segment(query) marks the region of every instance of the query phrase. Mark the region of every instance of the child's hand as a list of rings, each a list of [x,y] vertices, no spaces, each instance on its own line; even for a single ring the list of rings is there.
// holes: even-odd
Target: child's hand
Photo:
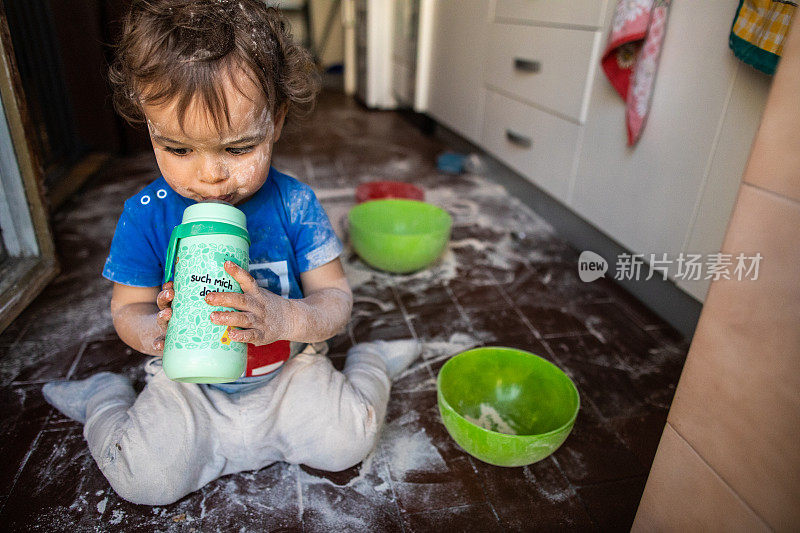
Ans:
[[[157,305],[160,310],[157,316],[157,323],[163,334],[153,341],[153,348],[163,352],[167,327],[172,314],[171,303],[174,297],[173,282],[170,281],[162,285],[162,290],[157,297]]]
[[[218,292],[209,293],[204,299],[209,305],[216,306],[231,307],[238,311],[216,311],[211,313],[210,318],[213,323],[241,328],[229,330],[229,338],[234,341],[262,345],[285,339],[287,335],[287,300],[267,290],[261,289],[249,273],[231,261],[226,261],[224,268],[239,284],[244,293]]]

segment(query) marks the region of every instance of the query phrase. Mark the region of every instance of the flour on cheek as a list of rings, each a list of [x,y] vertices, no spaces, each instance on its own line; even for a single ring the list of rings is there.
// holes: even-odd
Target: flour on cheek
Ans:
[[[266,180],[271,162],[272,146],[279,130],[261,87],[254,84],[244,71],[236,70],[225,76],[220,76],[219,81],[227,106],[229,121],[222,119],[221,128],[200,99],[193,100],[183,115],[183,122],[179,121],[178,99],[158,105],[149,105],[145,102],[143,106],[159,169],[170,186],[182,196],[196,200],[214,196],[232,196],[235,203],[245,200],[259,190]],[[239,152],[242,148],[250,151]]]

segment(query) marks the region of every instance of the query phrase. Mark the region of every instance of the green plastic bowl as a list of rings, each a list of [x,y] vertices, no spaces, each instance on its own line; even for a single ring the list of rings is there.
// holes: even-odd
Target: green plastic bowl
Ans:
[[[579,410],[579,393],[570,378],[556,366],[540,357],[522,350],[499,347],[485,347],[465,351],[448,360],[438,373],[437,384],[438,407],[444,424],[452,438],[468,453],[484,462],[499,466],[513,467],[526,465],[542,460],[554,452],[564,441],[571,431]]]
[[[415,200],[397,199],[385,199],[365,202],[352,208],[349,213],[350,240],[355,251],[367,264],[378,269],[395,273],[409,273],[425,268],[436,260],[441,254],[449,240],[452,220],[449,214],[444,210],[431,204]]]

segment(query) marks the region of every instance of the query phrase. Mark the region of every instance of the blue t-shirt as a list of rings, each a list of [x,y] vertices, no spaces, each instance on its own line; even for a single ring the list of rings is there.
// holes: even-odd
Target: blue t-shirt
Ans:
[[[236,207],[246,214],[247,226],[251,241],[249,271],[260,286],[284,297],[295,299],[303,297],[300,274],[321,266],[335,259],[341,254],[343,247],[335,233],[324,210],[309,186],[271,167],[266,182],[251,198]],[[160,177],[126,201],[113,238],[109,254],[102,275],[110,280],[125,285],[141,287],[161,287],[163,280],[166,251],[173,228],[181,223],[184,209],[196,202],[177,193]],[[240,382],[262,381],[270,375],[256,378],[241,378]]]

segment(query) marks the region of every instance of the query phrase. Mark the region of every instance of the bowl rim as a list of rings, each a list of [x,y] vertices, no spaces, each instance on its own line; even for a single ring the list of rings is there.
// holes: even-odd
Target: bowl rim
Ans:
[[[469,349],[458,353],[446,361],[437,374],[436,384],[437,398],[454,414],[456,418],[465,422],[471,426],[489,434],[495,437],[499,436],[514,439],[519,439],[542,438],[555,435],[573,426],[581,407],[580,394],[574,382],[561,368],[544,358],[531,352],[517,348],[502,346],[483,346]],[[544,433],[524,434],[509,434],[487,429],[469,420],[460,414],[450,403],[446,398],[441,389],[441,380],[442,372],[449,363],[460,356],[477,352],[497,349],[522,353],[539,359],[558,370],[568,381],[572,387],[572,391],[576,400],[576,406],[572,415],[568,421],[557,428]],[[448,434],[450,431],[448,427]]]
[[[353,225],[352,213],[357,210],[361,210],[368,209],[365,206],[377,203],[392,204],[400,204],[404,203],[411,204],[420,204],[431,207],[435,212],[445,215],[446,227],[433,231],[397,233],[373,228],[369,228],[370,233],[381,235],[389,235],[399,237],[429,235],[439,233],[447,233],[451,230],[453,222],[452,216],[443,208],[429,202],[418,200],[399,198],[383,198],[379,199],[370,200],[354,205],[348,212],[348,223],[352,229]]]

